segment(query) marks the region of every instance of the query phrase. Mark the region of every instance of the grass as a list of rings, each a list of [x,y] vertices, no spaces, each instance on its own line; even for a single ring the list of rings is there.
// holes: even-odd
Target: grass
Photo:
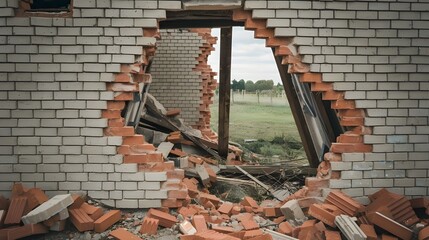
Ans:
[[[262,139],[270,142],[275,136],[289,136],[300,140],[299,134],[290,109],[286,104],[282,105],[257,105],[257,103],[237,102],[237,101],[231,105],[230,114],[230,137],[232,141],[238,141],[245,139]],[[217,131],[218,125],[218,104],[216,101],[211,108],[211,126],[213,130]]]
[[[293,159],[305,157],[298,131],[289,106],[284,98],[275,98],[271,101],[270,97],[260,98],[260,104],[258,104],[256,95],[237,96],[232,104],[230,111],[230,140],[239,143],[244,147],[253,152],[261,155],[265,162],[272,162],[271,156],[277,156],[283,159]],[[218,128],[218,100],[211,106],[211,127],[215,132]],[[250,143],[244,143],[244,139],[257,139],[258,141]]]

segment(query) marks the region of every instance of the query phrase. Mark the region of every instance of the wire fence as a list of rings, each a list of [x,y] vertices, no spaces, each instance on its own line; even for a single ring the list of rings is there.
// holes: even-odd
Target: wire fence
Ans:
[[[284,92],[280,93],[262,92],[251,93],[243,91],[241,92],[235,91],[231,91],[230,97],[230,101],[231,105],[236,104],[256,104],[260,105],[281,106],[289,106],[286,96]],[[216,104],[217,102],[218,104],[218,95],[216,95],[214,100]]]

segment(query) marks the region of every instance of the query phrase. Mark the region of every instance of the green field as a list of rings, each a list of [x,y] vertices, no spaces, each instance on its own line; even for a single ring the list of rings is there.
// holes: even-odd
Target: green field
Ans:
[[[279,136],[292,137],[299,141],[300,141],[299,134],[290,109],[285,98],[273,98],[273,104],[271,105],[269,97],[260,97],[260,103],[258,106],[256,95],[247,95],[245,96],[235,96],[235,102],[231,104],[230,117],[230,139],[233,141],[240,142],[244,139],[262,139],[270,142],[274,137]],[[218,101],[215,101],[211,108],[211,112],[212,116],[211,121],[211,126],[213,130],[217,131],[218,127]]]

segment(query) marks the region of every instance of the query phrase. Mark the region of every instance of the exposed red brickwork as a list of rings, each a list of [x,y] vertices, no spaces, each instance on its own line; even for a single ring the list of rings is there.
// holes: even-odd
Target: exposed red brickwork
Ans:
[[[210,129],[210,121],[211,115],[209,106],[213,103],[214,90],[215,90],[217,86],[217,82],[214,77],[218,74],[212,71],[211,67],[208,63],[208,57],[214,49],[213,45],[217,42],[217,38],[211,35],[211,29],[203,28],[199,29],[188,29],[192,32],[198,33],[198,35],[202,37],[205,42],[202,47],[199,47],[202,51],[200,55],[196,60],[199,62],[193,70],[201,73],[200,75],[202,88],[201,93],[201,103],[199,108],[200,114],[200,119],[197,125],[192,127],[194,127],[201,130],[204,135],[210,138],[217,138],[216,134]]]

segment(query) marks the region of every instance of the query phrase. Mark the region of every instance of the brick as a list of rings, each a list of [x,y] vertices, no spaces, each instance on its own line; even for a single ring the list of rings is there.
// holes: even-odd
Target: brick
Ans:
[[[335,217],[340,215],[341,213],[340,208],[339,210],[336,206],[329,204],[314,204],[310,206],[308,214],[317,219],[332,227],[335,227]]]
[[[69,210],[70,218],[71,221],[78,231],[82,232],[92,230],[94,229],[94,220],[89,217],[84,210],[79,208],[80,209],[71,209]]]
[[[118,210],[111,210],[98,219],[94,222],[94,231],[98,232],[100,233],[105,231],[111,226],[117,222],[121,219],[121,212]]]
[[[116,239],[121,240],[142,240],[141,238],[135,235],[128,231],[124,228],[119,228],[115,230],[109,233],[111,234],[108,234]]]
[[[364,232],[367,237],[368,240],[377,240],[377,235],[376,233],[373,225],[363,224],[362,224],[358,227],[360,227],[363,232]]]
[[[80,209],[84,210],[88,215],[92,219],[95,221],[100,218],[103,214],[103,212],[102,208],[91,205],[85,202],[80,207]]]
[[[205,219],[203,215],[194,215],[192,219],[192,222],[194,226],[195,227],[197,232],[202,232],[207,231],[207,224]]]
[[[280,209],[283,214],[286,218],[287,219],[301,219],[301,220],[305,219],[305,216],[300,206],[299,205],[297,200],[290,200],[284,204]]]
[[[170,228],[177,222],[177,218],[167,213],[154,209],[150,209],[148,212],[147,216],[153,218],[158,219],[159,221],[159,225],[164,226],[162,227]]]
[[[139,232],[142,234],[152,235],[156,235],[157,234],[157,230],[159,222],[159,220],[154,218],[146,217],[143,220],[141,227]]]
[[[48,219],[61,211],[66,208],[73,203],[73,199],[70,194],[65,194],[63,195],[58,195],[50,199],[42,204],[38,207],[33,210],[26,215],[22,217],[22,220],[24,224],[34,224]]]
[[[23,216],[25,208],[27,201],[27,197],[14,197],[16,198],[12,198],[9,207],[7,214],[4,221],[5,224],[19,224],[21,221],[21,217]]]
[[[368,216],[372,223],[385,230],[402,239],[403,239],[407,240],[412,239],[413,233],[411,230],[380,213],[376,212]]]
[[[47,227],[41,224],[28,224],[23,226],[14,228],[9,231],[8,230],[7,238],[10,239],[18,239],[34,235],[43,234],[48,232],[49,231]]]

